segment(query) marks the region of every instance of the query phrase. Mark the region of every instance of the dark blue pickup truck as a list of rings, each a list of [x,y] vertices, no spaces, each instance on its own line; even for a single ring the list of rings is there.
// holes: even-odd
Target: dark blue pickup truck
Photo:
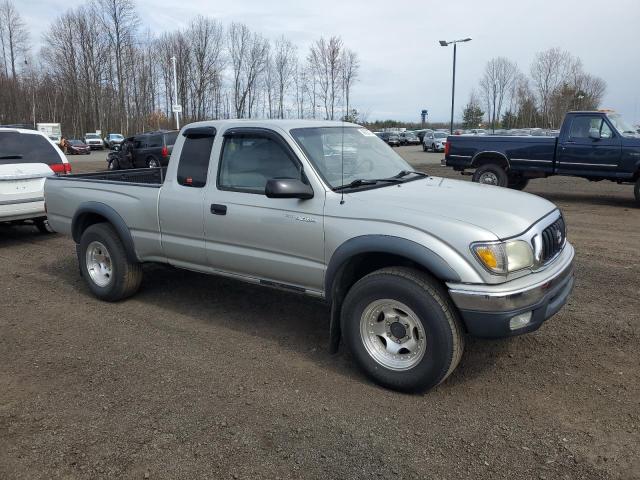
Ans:
[[[618,114],[598,111],[569,112],[565,118],[558,137],[528,136],[448,136],[443,164],[468,175],[467,170],[473,170],[473,181],[488,184],[519,189],[523,189],[531,178],[543,178],[554,175],[579,176],[593,181],[608,180],[626,184],[635,184],[635,198],[640,206],[640,136]]]

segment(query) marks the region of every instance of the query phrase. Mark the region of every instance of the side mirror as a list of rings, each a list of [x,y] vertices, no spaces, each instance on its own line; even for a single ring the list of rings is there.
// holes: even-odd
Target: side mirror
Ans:
[[[265,188],[265,195],[269,198],[286,198],[309,199],[313,198],[314,194],[310,185],[303,183],[300,179],[284,178],[275,178],[267,181]]]
[[[594,140],[600,140],[601,137],[599,129],[595,128],[590,128],[589,133],[589,138],[593,139]]]

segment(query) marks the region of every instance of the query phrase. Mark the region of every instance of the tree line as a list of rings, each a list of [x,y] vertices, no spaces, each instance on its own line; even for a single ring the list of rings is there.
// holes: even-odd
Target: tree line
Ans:
[[[66,135],[79,135],[96,130],[129,134],[173,126],[172,105],[182,104],[181,117],[185,122],[225,118],[351,118],[355,111],[351,103],[352,89],[358,78],[360,64],[357,53],[345,46],[340,36],[315,40],[307,52],[300,52],[297,46],[285,37],[270,40],[241,23],[226,25],[210,17],[197,16],[184,28],[155,35],[144,27],[133,0],[90,0],[87,4],[67,10],[52,22],[42,39],[42,47],[36,54],[28,28],[12,0],[1,0],[0,8],[0,124],[60,122]],[[173,87],[172,56],[176,59],[177,81],[177,99]]]
[[[516,63],[506,57],[497,57],[488,61],[477,88],[471,92],[469,100],[463,110],[463,124],[465,128],[477,128],[480,124],[487,125],[491,128],[513,128],[536,127],[553,129],[559,127],[565,114],[571,110],[588,110],[598,108],[606,90],[606,83],[603,79],[585,72],[581,59],[559,48],[552,48],[545,51],[537,53],[529,69],[529,76],[522,72]]]

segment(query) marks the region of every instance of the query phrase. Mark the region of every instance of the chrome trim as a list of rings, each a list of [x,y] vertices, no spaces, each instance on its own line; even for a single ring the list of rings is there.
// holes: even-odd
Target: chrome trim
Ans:
[[[34,198],[22,199],[0,201],[0,205],[12,205],[17,204],[30,203],[41,202],[45,200],[44,197],[38,197]]]
[[[447,156],[451,157],[462,158],[472,158],[472,156],[468,155],[460,155],[450,154]]]
[[[511,161],[531,162],[542,163],[553,163],[553,160],[542,160],[530,159],[526,159],[512,158]]]
[[[498,312],[513,311],[529,307],[533,307],[541,301],[552,289],[557,288],[569,281],[574,275],[574,269],[573,260],[576,252],[572,248],[567,257],[553,274],[540,279],[540,275],[532,274],[528,276],[534,279],[530,285],[520,286],[504,289],[512,283],[521,284],[528,277],[522,277],[506,284],[486,286],[474,285],[450,285],[449,293],[455,305],[462,310],[489,312]]]
[[[589,163],[569,162],[557,162],[558,164],[565,165],[570,165],[591,166],[613,167],[617,168],[619,166],[616,164],[601,164]]]

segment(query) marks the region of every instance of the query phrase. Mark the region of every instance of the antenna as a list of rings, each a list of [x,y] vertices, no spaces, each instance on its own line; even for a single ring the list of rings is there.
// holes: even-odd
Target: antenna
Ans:
[[[341,130],[341,185],[344,185],[344,127],[344,118],[343,120]],[[344,198],[344,188],[342,188],[341,191],[341,198],[340,203],[341,205],[345,203]]]

